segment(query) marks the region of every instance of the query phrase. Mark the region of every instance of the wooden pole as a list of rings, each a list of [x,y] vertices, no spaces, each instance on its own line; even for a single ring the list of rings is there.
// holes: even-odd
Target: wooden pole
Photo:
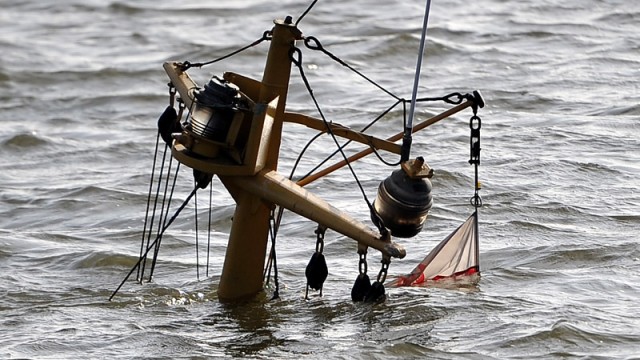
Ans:
[[[261,197],[246,191],[237,186],[235,176],[219,176],[237,203],[218,290],[219,301],[235,301],[254,296],[263,289],[262,279],[266,250],[269,237],[269,216],[273,204],[265,201]],[[278,161],[284,111],[291,69],[289,53],[291,47],[300,34],[289,18],[283,21],[275,20],[272,39],[266,63],[258,102],[264,104],[270,103],[273,99],[279,98],[272,129],[268,135],[256,141],[267,142],[268,149],[265,170],[276,170]]]

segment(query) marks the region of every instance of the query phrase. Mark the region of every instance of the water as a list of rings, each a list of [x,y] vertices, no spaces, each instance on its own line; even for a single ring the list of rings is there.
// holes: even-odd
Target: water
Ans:
[[[226,1],[117,2],[108,0],[3,2],[0,18],[0,146],[0,336],[0,358],[327,358],[527,359],[531,358],[640,359],[639,281],[640,255],[636,235],[640,228],[639,155],[640,3],[613,0],[433,2],[420,96],[441,96],[453,91],[481,90],[488,104],[479,114],[483,118],[481,180],[484,206],[480,211],[482,277],[477,285],[389,290],[388,301],[380,305],[352,304],[349,292],[358,270],[354,242],[328,231],[325,253],[330,271],[323,296],[304,300],[304,268],[314,248],[314,223],[286,213],[278,239],[281,301],[269,301],[266,295],[247,305],[219,305],[216,294],[234,203],[218,181],[214,186],[213,231],[208,278],[204,264],[206,234],[200,233],[198,281],[192,203],[166,235],[153,283],[127,282],[112,302],[106,300],[137,260],[158,117],[169,101],[162,62],[168,60],[205,61],[227,53],[259,38],[276,17],[300,16],[310,2]],[[424,4],[401,1],[319,1],[299,25],[303,31],[389,90],[406,97],[410,96]],[[468,164],[468,110],[427,129],[414,138],[413,154],[423,155],[435,170],[434,193],[436,200],[425,231],[415,239],[399,241],[408,249],[407,259],[391,263],[390,274],[405,272],[473,210],[467,203],[473,192],[473,170]],[[358,129],[393,103],[391,98],[323,55],[303,48],[305,71],[324,112],[334,120]],[[348,172],[341,171],[308,187],[367,223],[367,209]],[[229,70],[260,79],[267,45],[262,44],[226,61],[192,72],[201,85],[209,76]],[[372,156],[353,165],[370,199],[378,183],[391,172]],[[294,126],[286,128],[281,168],[284,174],[311,133]],[[297,72],[293,71],[289,109],[317,115]],[[399,111],[371,130],[381,137],[401,130]],[[329,140],[312,147],[301,167],[307,170],[332,147]],[[436,104],[418,107],[417,121],[446,108]],[[175,196],[185,198],[191,184],[181,183]],[[370,254],[370,273],[377,272],[379,256]]]

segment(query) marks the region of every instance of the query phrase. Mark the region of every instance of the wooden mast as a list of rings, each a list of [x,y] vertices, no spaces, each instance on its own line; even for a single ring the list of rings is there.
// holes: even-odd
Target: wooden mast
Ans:
[[[263,273],[266,250],[269,237],[269,220],[270,212],[274,204],[266,201],[260,196],[241,190],[235,182],[235,177],[219,176],[234,198],[237,204],[234,216],[218,291],[218,296],[221,301],[238,299],[253,296],[263,289]],[[259,94],[258,103],[265,104],[277,100],[271,131],[261,141],[266,141],[267,150],[264,170],[277,170],[284,111],[291,69],[289,51],[301,33],[291,22],[291,17],[283,21],[276,21]]]

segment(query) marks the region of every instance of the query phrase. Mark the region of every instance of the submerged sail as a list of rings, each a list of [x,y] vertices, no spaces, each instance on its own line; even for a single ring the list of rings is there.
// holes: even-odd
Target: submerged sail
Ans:
[[[406,275],[400,276],[390,282],[387,286],[392,287],[419,285],[429,281],[434,281],[442,279],[479,273],[479,252],[478,248],[479,240],[477,222],[477,212],[474,212],[467,220],[446,238],[436,246],[412,272]]]

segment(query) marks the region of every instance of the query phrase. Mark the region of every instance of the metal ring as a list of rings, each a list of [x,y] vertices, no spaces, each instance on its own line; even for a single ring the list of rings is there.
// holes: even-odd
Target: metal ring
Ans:
[[[309,37],[305,37],[304,42],[305,46],[313,50],[321,50],[324,48],[323,47],[317,38],[316,38],[312,36],[307,36]],[[309,44],[312,40],[315,44],[313,45]]]
[[[473,130],[480,130],[481,126],[481,119],[477,115],[473,115],[470,119],[470,128]],[[474,123],[477,123],[477,127],[474,127]]]

